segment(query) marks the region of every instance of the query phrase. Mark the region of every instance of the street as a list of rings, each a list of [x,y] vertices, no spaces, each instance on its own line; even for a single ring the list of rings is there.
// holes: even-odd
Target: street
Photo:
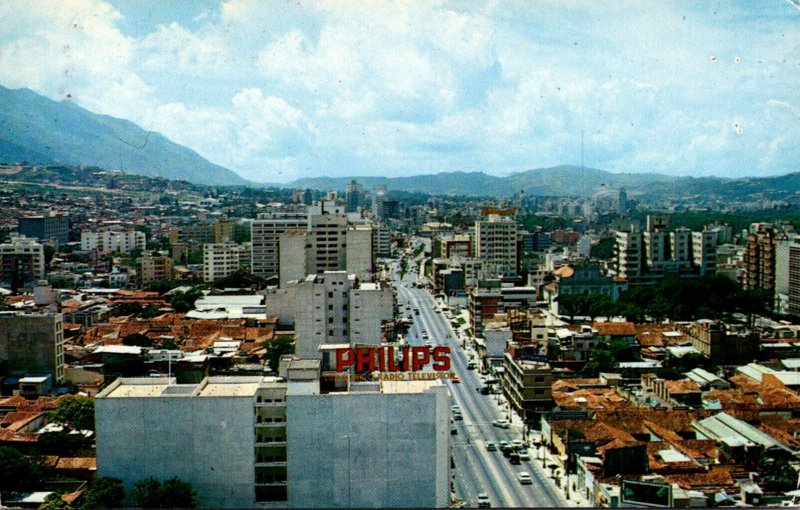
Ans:
[[[535,461],[524,461],[519,465],[511,465],[508,459],[499,451],[487,451],[485,442],[490,441],[498,445],[501,440],[510,442],[514,439],[522,439],[522,430],[518,424],[508,429],[501,429],[492,425],[493,420],[508,417],[505,402],[497,404],[498,395],[482,395],[476,389],[484,384],[478,377],[478,371],[467,369],[467,356],[449,322],[440,312],[435,311],[436,301],[426,290],[412,287],[416,277],[411,270],[401,282],[394,280],[398,291],[398,303],[404,306],[403,315],[411,315],[413,324],[406,338],[410,345],[423,345],[422,330],[427,331],[431,341],[451,348],[452,370],[460,378],[460,383],[446,382],[451,392],[452,404],[460,407],[464,421],[456,421],[457,435],[452,436],[456,495],[471,507],[477,506],[478,493],[487,493],[493,507],[566,507],[562,496],[555,488],[542,469]],[[517,478],[520,471],[526,471],[531,474],[532,485],[522,485]],[[414,307],[419,309],[419,315],[413,314]],[[535,451],[530,449],[531,456],[535,457]]]

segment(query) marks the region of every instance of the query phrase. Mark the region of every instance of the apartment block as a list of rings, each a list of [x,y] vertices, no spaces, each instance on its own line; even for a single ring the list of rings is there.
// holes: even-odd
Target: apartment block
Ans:
[[[234,273],[240,269],[243,252],[246,253],[246,248],[234,243],[221,243],[217,244],[203,244],[203,276],[205,282],[213,282],[226,277]]]
[[[266,294],[265,305],[267,315],[277,317],[282,324],[294,324],[296,335],[296,354],[303,358],[321,358],[320,346],[324,344],[349,344],[376,345],[380,343],[383,323],[393,320],[394,299],[391,288],[369,283],[358,283],[354,275],[349,275],[344,271],[334,271],[316,275],[310,275],[301,281],[290,283],[285,287]]]
[[[501,383],[504,393],[507,397],[509,402],[518,413],[526,419],[538,419],[542,414],[551,410],[553,405],[551,388],[553,381],[553,371],[551,366],[545,362],[526,360],[524,354],[519,354],[516,358],[510,353],[505,353]]]
[[[170,229],[170,240],[172,244],[180,243],[196,245],[207,244],[217,244],[230,242],[234,240],[234,232],[235,224],[232,222],[218,222],[214,223],[202,223],[191,225],[187,225]]]
[[[616,238],[614,259],[617,276],[627,280],[638,278],[643,274],[642,239],[641,233],[634,230],[630,232],[620,231],[616,232]]]
[[[747,289],[761,289],[771,292],[775,292],[776,262],[776,239],[775,230],[771,224],[752,224],[755,231],[746,236],[745,245],[744,259],[745,270],[743,274],[743,287]]]
[[[35,240],[22,236],[11,237],[9,242],[0,244],[0,283],[7,285],[22,284],[45,278],[44,246]]]
[[[174,278],[174,262],[170,257],[164,256],[153,256],[149,255],[141,258],[141,280],[142,284],[148,283],[161,280],[170,280]]]
[[[64,379],[64,351],[63,316],[59,314],[29,314],[14,312],[1,312],[0,317],[0,365],[7,374],[52,374],[54,382],[62,383]]]
[[[100,231],[81,231],[81,249],[84,251],[96,250],[127,254],[135,250],[146,251],[146,236],[144,232],[133,230],[120,231],[120,230],[107,229]]]

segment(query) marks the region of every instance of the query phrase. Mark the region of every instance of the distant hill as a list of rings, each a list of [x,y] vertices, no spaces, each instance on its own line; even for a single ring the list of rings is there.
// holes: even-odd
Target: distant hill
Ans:
[[[392,178],[383,177],[309,178],[300,179],[278,186],[324,190],[333,189],[343,191],[352,179],[358,180],[368,191],[375,185],[385,185],[391,190],[440,194],[506,197],[522,191],[531,196],[590,196],[603,189],[614,189],[623,188],[630,193],[644,197],[677,197],[699,194],[742,198],[752,195],[764,193],[775,195],[791,194],[800,189],[800,172],[776,177],[745,178],[691,177],[644,173],[613,173],[597,169],[566,165],[524,171],[504,177],[497,177],[478,172],[455,172]]]
[[[242,185],[248,182],[234,172],[206,160],[192,150],[172,142],[159,133],[144,130],[132,122],[90,112],[68,101],[55,102],[27,89],[13,90],[0,86],[0,161],[45,164],[89,165],[109,169],[120,169],[137,174],[211,185]]]

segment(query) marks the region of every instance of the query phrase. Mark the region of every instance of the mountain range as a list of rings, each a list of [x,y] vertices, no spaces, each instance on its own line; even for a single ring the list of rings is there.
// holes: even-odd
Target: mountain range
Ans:
[[[200,184],[227,185],[242,185],[248,182],[234,172],[208,161],[189,148],[173,143],[159,133],[144,130],[132,122],[90,112],[67,100],[56,102],[26,89],[13,90],[0,86],[0,161],[43,164],[58,163],[70,165],[87,165],[111,169],[119,169],[146,176],[159,176],[176,180],[184,180]]]
[[[600,190],[626,189],[630,194],[665,198],[702,194],[713,194],[719,197],[743,197],[763,193],[779,197],[796,192],[800,187],[800,172],[777,177],[745,178],[734,179],[714,177],[679,177],[646,173],[613,173],[597,169],[566,166],[529,170],[502,177],[489,175],[482,172],[454,172],[402,177],[309,177],[282,184],[258,184],[247,181],[234,172],[208,161],[192,150],[172,142],[159,133],[144,130],[132,122],[90,112],[67,100],[57,102],[26,89],[13,90],[0,86],[0,162],[12,163],[84,165],[206,185],[256,185],[325,190],[334,189],[343,191],[348,183],[355,178],[368,190],[377,185],[385,185],[391,190],[451,195],[509,196],[522,191],[529,195],[548,196],[589,196]]]

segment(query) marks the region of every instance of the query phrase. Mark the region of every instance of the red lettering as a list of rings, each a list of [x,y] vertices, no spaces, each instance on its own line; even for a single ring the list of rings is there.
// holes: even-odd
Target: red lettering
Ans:
[[[354,353],[353,349],[336,349],[336,355],[337,359],[336,368],[337,372],[343,372],[347,368],[353,366],[354,362]]]
[[[410,362],[409,346],[404,346],[402,349],[403,354],[402,359],[402,371],[406,372],[409,370]]]
[[[359,348],[356,352],[356,372],[363,372],[367,371],[371,372],[375,370],[375,354],[373,348]]]
[[[451,364],[450,355],[449,357],[451,351],[449,347],[440,346],[433,349],[433,361],[434,359],[433,369],[437,371],[446,371],[450,369]]]
[[[377,348],[375,350],[378,357],[379,369],[379,371],[384,372],[386,368],[385,358],[386,354],[386,349],[384,348]]]
[[[418,371],[427,364],[430,360],[430,354],[429,347],[420,347],[416,346],[412,348],[412,371]],[[421,353],[422,357],[419,357]]]

